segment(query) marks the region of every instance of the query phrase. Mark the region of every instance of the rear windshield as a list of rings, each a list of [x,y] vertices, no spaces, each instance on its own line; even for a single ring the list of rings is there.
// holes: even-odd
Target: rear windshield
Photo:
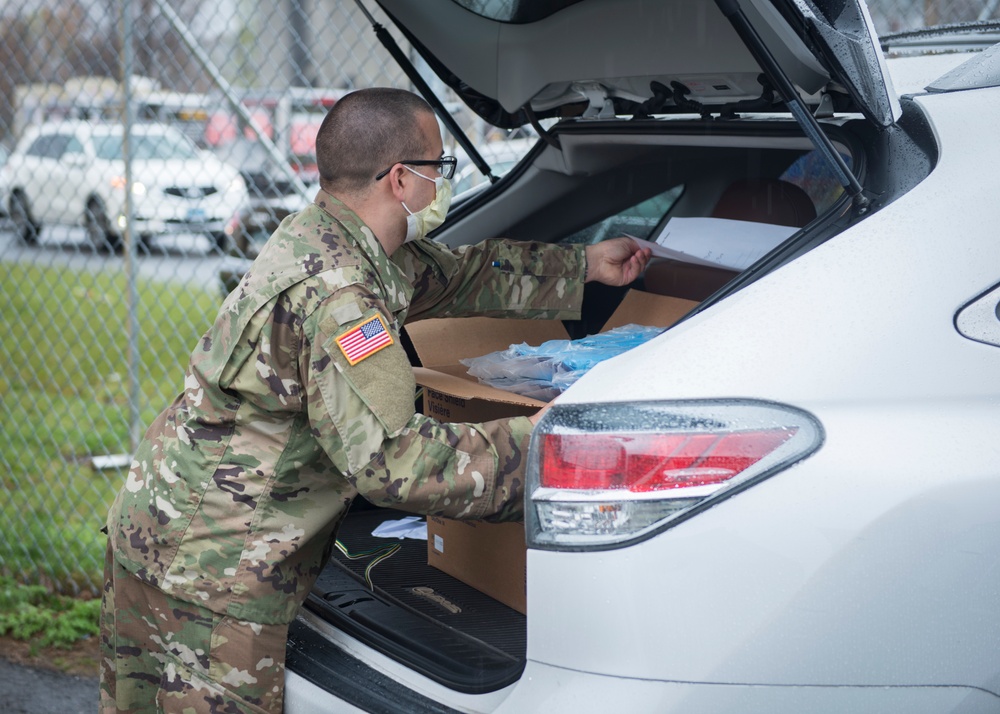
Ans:
[[[519,24],[528,23],[543,19],[565,8],[582,1],[580,0],[453,0],[459,5],[477,15],[493,20],[506,23]]]

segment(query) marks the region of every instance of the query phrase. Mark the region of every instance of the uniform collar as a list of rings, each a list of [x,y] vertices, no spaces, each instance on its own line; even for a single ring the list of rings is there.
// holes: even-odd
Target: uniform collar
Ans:
[[[343,228],[344,238],[356,246],[372,268],[382,296],[388,309],[395,315],[405,311],[409,306],[413,288],[400,269],[390,258],[372,231],[355,212],[334,196],[321,189],[320,189],[313,203]]]

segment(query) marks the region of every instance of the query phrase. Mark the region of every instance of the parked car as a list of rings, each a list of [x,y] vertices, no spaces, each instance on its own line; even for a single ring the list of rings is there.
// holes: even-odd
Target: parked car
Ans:
[[[236,259],[225,264],[220,272],[224,288],[235,283],[250,264],[242,259],[255,257],[261,245],[287,215],[303,208],[318,190],[319,173],[316,161],[315,138],[323,119],[345,90],[315,89],[292,87],[284,90],[253,90],[240,97],[244,107],[284,160],[284,165],[279,165],[244,118],[229,109],[220,109],[210,116],[205,129],[204,143],[221,159],[237,167],[248,186],[250,200],[232,220],[225,230],[231,237],[231,252]],[[304,193],[295,182],[305,187]]]
[[[17,235],[27,244],[36,242],[43,223],[84,225],[89,241],[96,247],[118,249],[126,222],[125,191],[126,183],[122,126],[72,120],[30,127],[10,155],[6,170],[10,187],[8,204]],[[174,127],[151,123],[138,123],[131,130],[133,232],[144,241],[158,234],[179,232],[206,233],[221,247],[228,239],[223,229],[248,198],[247,188],[237,170],[202,151]]]
[[[995,118],[1000,110],[1000,73],[989,27],[948,29],[931,47],[904,38],[881,47],[864,4],[855,0],[659,0],[484,3],[467,0],[378,0],[397,27],[459,96],[502,129],[562,116],[512,172],[455,206],[434,239],[456,247],[494,236],[554,242],[599,241],[626,215],[630,235],[656,241],[676,218],[778,224],[790,229],[771,248],[726,264],[711,243],[693,248],[708,265],[663,258],[635,288],[692,301],[688,315],[651,342],[595,367],[554,402],[533,435],[526,482],[527,612],[525,616],[427,565],[426,544],[408,540],[373,572],[335,551],[289,634],[286,711],[529,712],[980,712],[1000,710],[1000,615],[1000,520],[1000,241]],[[371,549],[373,527],[400,515],[356,504],[339,529],[346,551]],[[567,326],[575,336],[597,331],[625,290],[589,290],[583,320]],[[755,230],[742,224],[734,243]]]
[[[217,155],[238,168],[248,188],[249,199],[233,217],[226,230],[232,239],[231,244],[234,254],[239,257],[255,258],[259,248],[286,216],[305,207],[318,189],[318,176],[305,176],[309,183],[303,182],[310,199],[300,193],[290,175],[291,167],[283,167],[278,165],[260,142],[242,137],[237,137],[216,150]]]

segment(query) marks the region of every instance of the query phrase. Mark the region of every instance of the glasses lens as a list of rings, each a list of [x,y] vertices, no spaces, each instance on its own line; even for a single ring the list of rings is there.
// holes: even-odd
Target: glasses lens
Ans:
[[[444,178],[449,180],[453,178],[456,169],[457,159],[454,157],[447,156],[442,158],[441,163],[441,174]]]

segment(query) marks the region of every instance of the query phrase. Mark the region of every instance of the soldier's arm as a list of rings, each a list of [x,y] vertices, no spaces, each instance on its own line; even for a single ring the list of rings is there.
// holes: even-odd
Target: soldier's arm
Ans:
[[[452,250],[434,241],[424,240],[406,244],[394,254],[393,259],[415,287],[408,319],[477,316],[579,319],[582,304],[586,265],[585,247],[493,240]]]
[[[339,294],[305,322],[304,344],[300,352],[300,366],[305,379],[307,408],[310,427],[337,469],[364,498],[376,504],[413,512],[468,519],[519,520],[523,514],[524,468],[531,423],[525,416],[482,423],[442,423],[414,412],[415,385],[412,370],[388,313],[370,298],[361,299],[362,288],[352,288]],[[360,341],[364,325],[381,344],[366,345]],[[386,335],[380,336],[381,326],[386,327]]]

